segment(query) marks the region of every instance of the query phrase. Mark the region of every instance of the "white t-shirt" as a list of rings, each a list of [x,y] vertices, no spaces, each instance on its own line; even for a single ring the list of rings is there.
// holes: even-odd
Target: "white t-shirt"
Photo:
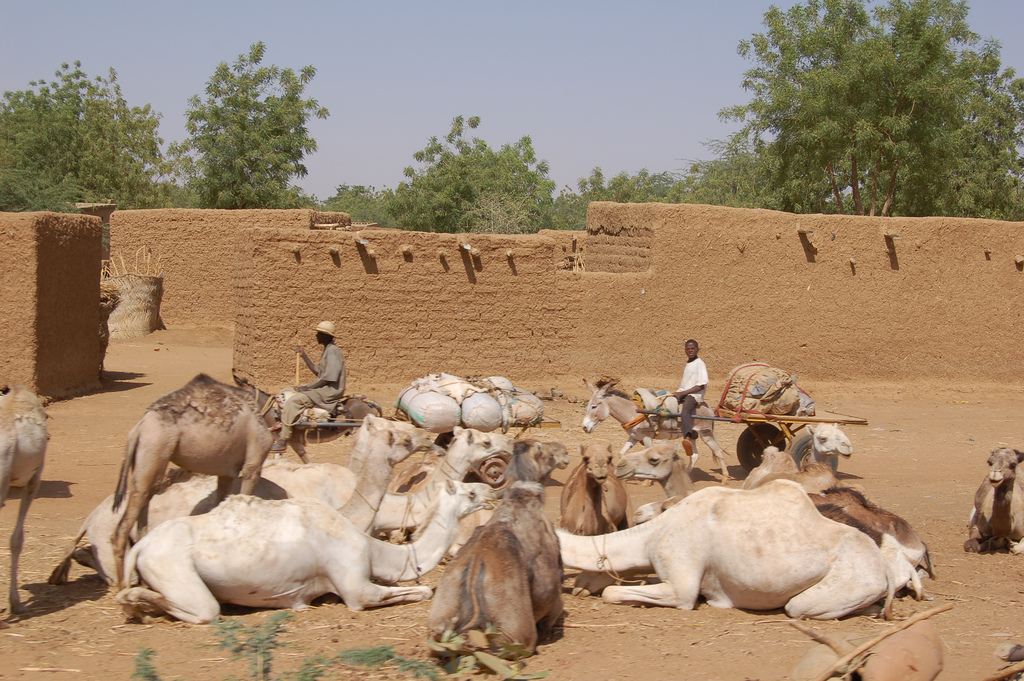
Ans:
[[[688,362],[685,367],[680,385],[678,390],[681,391],[700,385],[706,386],[698,392],[692,394],[698,403],[703,401],[709,379],[706,366],[702,359],[698,357],[692,361]]]

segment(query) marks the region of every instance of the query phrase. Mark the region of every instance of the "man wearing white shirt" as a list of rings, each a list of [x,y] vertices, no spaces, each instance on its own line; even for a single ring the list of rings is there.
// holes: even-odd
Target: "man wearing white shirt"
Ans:
[[[703,400],[709,379],[706,365],[698,356],[699,346],[696,340],[690,339],[685,342],[684,346],[687,362],[680,385],[678,390],[673,394],[679,402],[680,418],[680,427],[685,438],[696,441],[697,434],[693,431],[693,413]]]

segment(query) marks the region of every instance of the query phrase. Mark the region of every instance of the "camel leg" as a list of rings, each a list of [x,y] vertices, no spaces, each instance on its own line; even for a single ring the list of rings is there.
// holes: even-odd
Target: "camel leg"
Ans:
[[[660,583],[631,586],[609,586],[604,589],[603,598],[606,602],[618,604],[625,603],[636,603],[692,610],[695,606],[696,598],[688,599],[681,599],[672,584],[665,582]]]
[[[216,505],[218,505],[225,500],[229,493],[234,481],[234,477],[224,476],[218,476],[217,481],[217,485],[215,493]]]
[[[40,468],[33,475],[22,491],[22,497],[15,527],[10,540],[11,564],[11,573],[9,597],[10,613],[15,614],[23,613],[25,609],[20,600],[18,589],[18,565],[24,541],[24,524],[29,507],[36,496],[41,479],[42,469]]]
[[[129,489],[126,511],[117,524],[112,539],[115,577],[117,586],[122,589],[128,585],[124,579],[124,558],[127,550],[132,527],[137,525],[140,540],[146,526],[146,520],[142,512],[147,508],[153,493],[151,487],[141,490],[135,489],[134,480]]]
[[[241,473],[242,480],[241,489],[241,494],[252,495],[259,481],[261,469],[272,444],[272,438],[265,428],[253,427],[247,443],[245,461]],[[304,459],[304,464],[309,461]]]
[[[132,587],[119,592],[114,599],[121,604],[128,619],[142,621],[145,617],[169,615],[182,621],[194,624],[208,624],[220,616],[220,605],[207,590],[208,599],[199,594],[192,594],[194,602],[190,603],[184,608],[157,592],[143,587]]]

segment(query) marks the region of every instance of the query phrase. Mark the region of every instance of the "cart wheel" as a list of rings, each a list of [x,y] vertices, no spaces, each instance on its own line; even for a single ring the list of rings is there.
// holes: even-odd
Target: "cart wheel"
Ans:
[[[789,447],[789,452],[798,468],[802,470],[804,458],[811,453],[813,442],[813,434],[806,433],[793,439]],[[829,461],[829,465],[835,473],[838,467],[838,457],[832,457]]]
[[[774,446],[784,449],[785,441],[785,436],[780,429],[769,423],[751,423],[738,437],[736,446],[738,460],[745,470],[750,471],[759,466],[762,460],[762,453],[766,446]]]

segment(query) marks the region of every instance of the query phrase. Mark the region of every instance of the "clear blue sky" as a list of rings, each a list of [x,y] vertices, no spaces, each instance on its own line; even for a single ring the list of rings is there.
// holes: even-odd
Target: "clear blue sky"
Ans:
[[[323,200],[341,183],[394,188],[403,178],[402,171],[432,135],[443,136],[456,114],[483,118],[476,134],[495,148],[529,134],[558,185],[572,187],[598,165],[608,177],[620,171],[668,171],[684,169],[686,160],[710,156],[701,143],[727,136],[737,126],[719,122],[717,111],[749,99],[740,86],[742,72],[751,65],[736,54],[737,43],[758,31],[769,0],[570,2],[521,0],[514,2],[359,2],[181,1],[160,3],[107,0],[0,0],[0,91],[26,89],[30,80],[50,77],[62,62],[80,61],[89,76],[102,75],[113,66],[129,105],[149,104],[163,115],[159,131],[165,142],[183,140],[187,99],[202,90],[219,61],[231,62],[258,40],[268,45],[264,63],[297,69],[312,64],[319,72],[305,93],[330,109],[330,118],[309,123],[320,150],[306,159],[310,174],[298,183]],[[1024,74],[1024,9],[1019,0],[973,0],[969,23],[976,34],[1001,42],[1003,65]]]

